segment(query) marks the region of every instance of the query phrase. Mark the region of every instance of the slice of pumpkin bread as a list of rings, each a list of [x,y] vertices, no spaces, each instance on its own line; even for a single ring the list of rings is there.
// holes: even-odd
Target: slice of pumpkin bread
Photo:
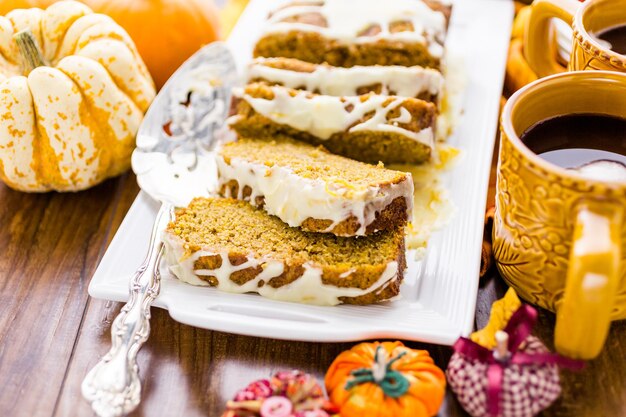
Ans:
[[[306,231],[333,233],[339,236],[367,235],[379,231],[405,226],[411,215],[413,199],[413,183],[411,174],[387,169],[380,165],[371,165],[332,154],[323,148],[290,139],[263,140],[263,139],[242,139],[222,145],[216,155],[220,193],[224,196],[242,199],[263,208],[270,214],[275,215],[292,227],[300,227]]]
[[[444,78],[440,71],[418,66],[407,67],[399,66],[356,66],[349,68],[334,67],[326,64],[317,65],[295,59],[283,58],[257,58],[248,66],[247,73],[248,82],[263,82],[270,85],[279,85],[299,90],[305,90],[318,94],[334,96],[355,96],[370,93],[408,97],[412,97],[439,104],[443,94]]]
[[[177,209],[175,220],[170,223],[163,235],[167,261],[172,272],[182,281],[196,285],[213,286],[220,290],[238,293],[256,292],[263,296],[279,300],[323,305],[350,304],[369,304],[390,299],[398,294],[405,268],[404,228],[398,228],[359,238],[345,238],[328,234],[312,233],[289,227],[279,219],[241,200],[213,198],[196,198],[185,208]]]
[[[283,57],[294,58],[313,63],[328,63],[335,66],[349,67],[357,65],[393,65],[410,66],[417,65],[440,69],[444,55],[444,45],[452,6],[435,0],[361,0],[357,1],[337,0],[317,0],[301,2],[296,0],[280,7],[270,15],[263,34],[255,46],[254,57]]]
[[[417,99],[373,94],[351,97],[333,97],[276,86],[269,86],[262,83],[254,83],[233,92],[239,101],[236,105],[236,114],[229,119],[230,126],[242,137],[266,138],[289,137],[317,145],[322,144],[331,152],[364,162],[373,163],[420,163],[430,159],[434,146],[434,136],[437,114],[436,105]]]

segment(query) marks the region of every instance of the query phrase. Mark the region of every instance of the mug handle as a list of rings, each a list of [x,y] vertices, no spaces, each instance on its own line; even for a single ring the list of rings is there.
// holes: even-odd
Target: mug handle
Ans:
[[[527,26],[524,35],[524,54],[529,65],[539,78],[566,71],[566,68],[557,61],[557,44],[554,38],[554,32],[551,22],[551,18],[557,18],[562,20],[572,27],[574,16],[578,9],[580,3],[576,0],[535,0],[532,5],[531,11]]]
[[[597,356],[602,349],[611,323],[611,312],[613,308],[620,280],[621,244],[621,237],[624,209],[621,205],[606,201],[583,201],[577,208],[576,219],[563,298],[557,309],[557,315],[555,333],[555,348],[561,353],[570,357],[582,359],[591,359]]]

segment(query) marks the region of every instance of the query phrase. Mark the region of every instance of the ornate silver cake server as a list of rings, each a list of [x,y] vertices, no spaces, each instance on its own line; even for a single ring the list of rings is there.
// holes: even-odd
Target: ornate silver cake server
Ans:
[[[226,120],[232,87],[238,82],[237,71],[233,58],[225,43],[217,42],[204,47],[185,62],[173,75],[161,90],[148,110],[137,135],[137,148],[132,155],[132,166],[142,190],[161,203],[151,234],[149,250],[145,260],[130,281],[129,299],[111,326],[112,345],[110,350],[88,373],[82,383],[82,393],[99,417],[115,417],[125,415],[136,408],[141,399],[141,385],[138,372],[137,353],[150,334],[150,307],[160,290],[159,266],[163,250],[160,235],[170,219],[173,207],[186,205],[193,197],[208,195],[215,185],[206,181],[216,177],[212,149],[216,141],[216,133]]]

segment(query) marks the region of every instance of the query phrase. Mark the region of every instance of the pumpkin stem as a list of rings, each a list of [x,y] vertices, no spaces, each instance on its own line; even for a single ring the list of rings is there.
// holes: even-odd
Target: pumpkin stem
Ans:
[[[21,55],[25,74],[30,73],[35,68],[46,65],[40,49],[34,36],[30,29],[25,29],[13,35],[13,38],[17,44]]]
[[[510,357],[510,353],[508,349],[508,345],[509,337],[508,333],[504,332],[505,331],[498,330],[495,334],[496,343],[496,347],[493,353],[494,358],[499,361],[506,361]]]
[[[399,398],[407,392],[410,386],[408,379],[400,372],[392,369],[392,365],[406,354],[406,350],[387,360],[386,352],[382,346],[378,346],[374,356],[374,362],[371,368],[361,368],[351,371],[352,378],[346,383],[345,388],[347,390],[364,383],[373,383],[379,386],[385,395],[391,398]]]

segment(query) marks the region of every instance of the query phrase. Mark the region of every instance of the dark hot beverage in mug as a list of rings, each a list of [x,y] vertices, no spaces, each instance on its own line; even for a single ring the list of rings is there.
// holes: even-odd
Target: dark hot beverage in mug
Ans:
[[[626,24],[609,28],[595,34],[595,36],[605,43],[606,47],[610,49],[619,54],[626,55]]]
[[[617,117],[599,114],[572,114],[556,117],[539,122],[529,128],[521,135],[521,139],[527,147],[543,159],[562,168],[576,170],[587,176],[607,180],[621,180],[626,179],[626,119]]]

